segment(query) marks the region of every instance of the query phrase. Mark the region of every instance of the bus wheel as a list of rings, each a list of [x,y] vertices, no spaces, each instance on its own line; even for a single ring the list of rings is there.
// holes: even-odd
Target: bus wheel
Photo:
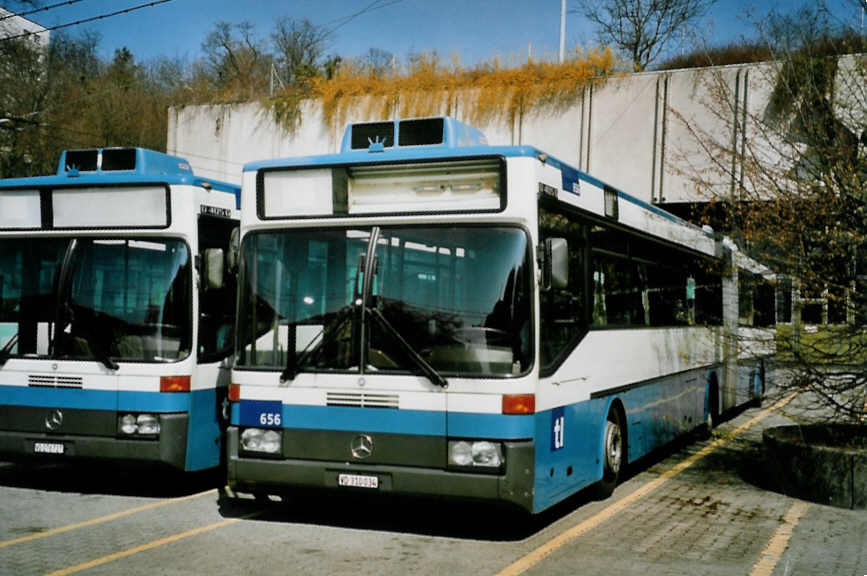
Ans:
[[[759,361],[759,363],[755,377],[755,381],[754,388],[756,396],[754,398],[752,403],[754,407],[761,407],[765,393],[765,372],[764,361]]]
[[[612,406],[609,411],[605,426],[603,448],[603,476],[599,484],[598,494],[602,498],[606,498],[612,494],[624,467],[626,458],[625,430],[618,407]]]
[[[719,424],[719,394],[716,380],[713,376],[708,391],[706,421],[706,431],[708,435],[710,435],[714,427]]]

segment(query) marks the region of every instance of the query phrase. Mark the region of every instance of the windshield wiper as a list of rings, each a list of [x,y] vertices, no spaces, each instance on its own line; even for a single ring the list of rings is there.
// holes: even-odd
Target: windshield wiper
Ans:
[[[331,322],[320,331],[301,352],[299,355],[292,351],[287,350],[287,364],[280,377],[280,382],[292,381],[296,377],[298,373],[326,344],[331,342],[339,334],[341,329],[352,316],[350,313],[354,308],[352,303],[338,310]]]
[[[10,338],[0,351],[0,366],[4,365],[9,358],[10,358],[12,354],[11,350],[15,345],[17,343],[18,337],[17,333]]]
[[[379,322],[407,354],[412,361],[424,374],[434,384],[443,388],[448,388],[448,381],[416,351],[402,336],[385,317],[379,309],[367,307],[366,311]]]
[[[95,351],[93,348],[91,339],[86,337],[88,344],[91,348],[92,353],[93,351],[94,358],[100,362],[109,369],[115,371],[119,369],[119,364],[113,361],[108,352],[103,350],[98,347]]]
[[[84,339],[93,358],[101,363],[107,368],[111,370],[118,370],[120,365],[113,361],[110,355],[108,348],[110,345],[97,338],[97,332],[94,330],[86,330],[78,334]],[[96,324],[97,320],[95,317],[90,324]]]

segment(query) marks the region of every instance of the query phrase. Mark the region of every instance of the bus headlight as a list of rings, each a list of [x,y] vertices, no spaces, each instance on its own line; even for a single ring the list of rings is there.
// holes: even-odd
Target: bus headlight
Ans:
[[[244,451],[255,452],[261,452],[269,454],[277,454],[281,452],[281,436],[278,431],[255,428],[247,428],[241,434],[240,443],[241,447]]]
[[[457,467],[469,467],[498,468],[502,467],[505,462],[502,445],[499,443],[488,441],[476,441],[460,440],[460,441],[449,441],[449,465]]]
[[[120,428],[121,432],[128,435],[135,434],[137,430],[136,417],[131,414],[125,414],[120,420]]]
[[[119,420],[118,427],[120,432],[125,435],[133,435],[154,436],[159,435],[161,428],[159,418],[156,414],[125,414]]]
[[[148,435],[155,435],[160,433],[160,424],[158,419],[155,415],[149,414],[140,414],[136,420],[139,434]]]

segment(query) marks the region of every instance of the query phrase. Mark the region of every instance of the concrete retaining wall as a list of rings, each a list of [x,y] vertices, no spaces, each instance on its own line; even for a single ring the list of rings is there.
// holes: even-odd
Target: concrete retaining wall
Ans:
[[[696,193],[696,177],[708,181],[717,194],[730,192],[745,175],[739,154],[729,154],[728,149],[743,153],[746,148],[778,161],[775,143],[764,141],[760,124],[776,77],[776,68],[770,64],[762,64],[625,75],[587,88],[575,102],[562,109],[528,111],[511,122],[497,121],[480,127],[493,145],[533,145],[647,202],[674,203],[708,200]],[[191,106],[169,110],[168,152],[186,157],[198,174],[239,183],[244,162],[280,157],[337,152],[346,122],[382,119],[365,117],[363,102],[340,122],[326,125],[319,102],[308,102],[303,105],[299,129],[290,134],[274,123],[269,112],[256,103],[215,106]],[[867,111],[850,105],[858,88],[850,80],[834,94],[839,108],[845,112],[848,125],[864,127]],[[450,112],[463,121],[471,94],[464,94],[441,104],[440,113]],[[840,69],[851,70],[851,61]]]

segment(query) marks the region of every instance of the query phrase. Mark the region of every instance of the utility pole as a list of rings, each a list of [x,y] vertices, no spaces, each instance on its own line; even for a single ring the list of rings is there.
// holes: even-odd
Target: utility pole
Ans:
[[[559,63],[563,63],[565,55],[565,32],[566,4],[566,0],[561,0],[560,21],[559,51]],[[862,9],[862,26],[863,24],[863,7]],[[867,2],[867,0],[863,1]]]

